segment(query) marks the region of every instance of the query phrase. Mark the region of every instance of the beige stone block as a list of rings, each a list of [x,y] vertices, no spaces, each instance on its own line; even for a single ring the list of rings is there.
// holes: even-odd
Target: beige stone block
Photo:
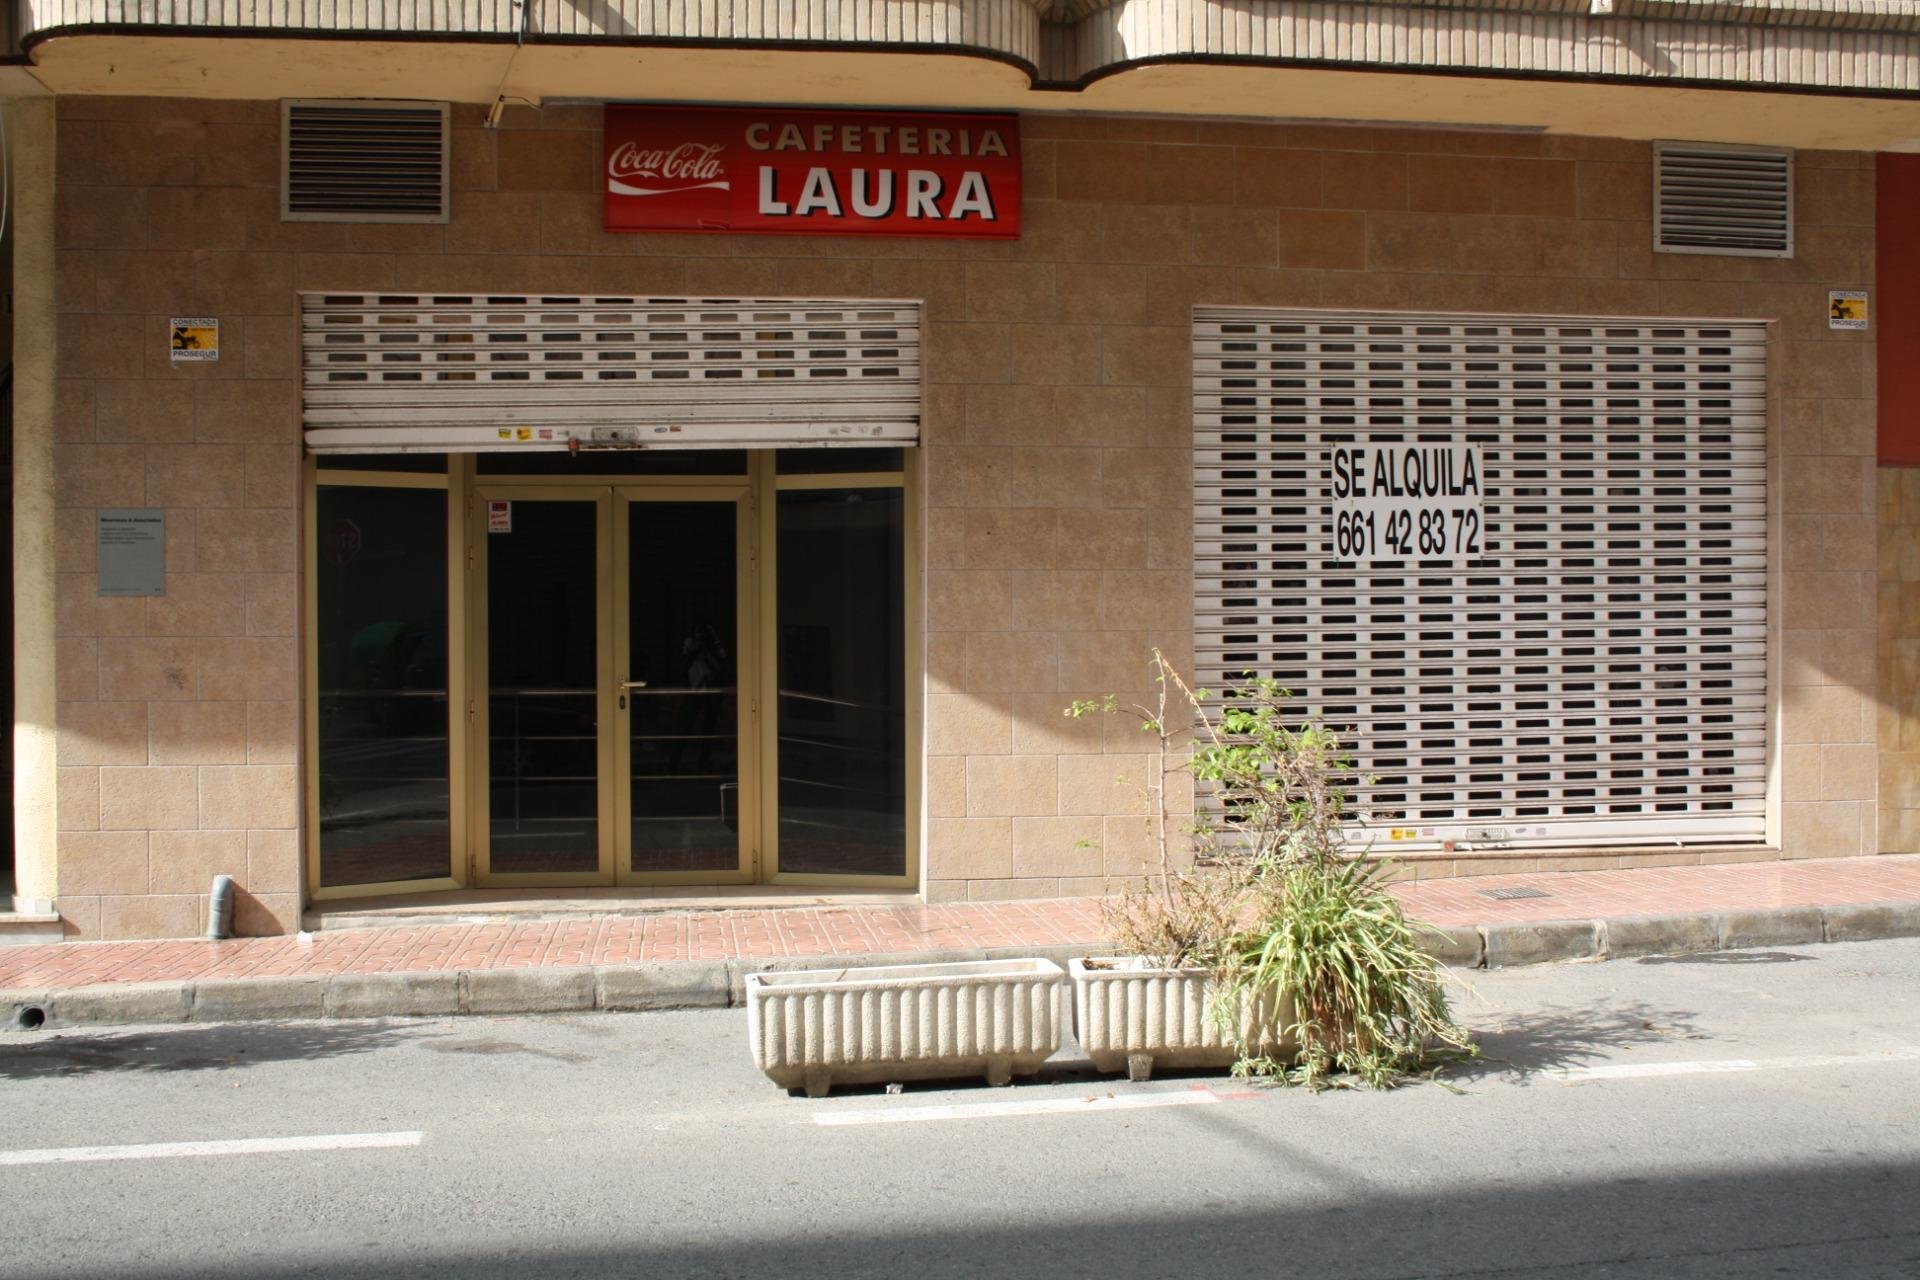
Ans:
[[[1108,385],[1178,387],[1187,385],[1191,377],[1191,337],[1187,328],[1172,326],[1114,326],[1103,330],[1103,381]]]
[[[141,377],[145,370],[142,339],[147,328],[138,315],[59,314],[55,329],[61,376],[79,379],[129,379]]]
[[[241,506],[246,501],[245,450],[239,446],[201,445],[150,445],[146,450],[146,505],[189,507]]]
[[[235,896],[233,926],[236,937],[280,936],[292,934],[300,929],[300,896],[296,893],[257,893],[251,887],[238,891]]]
[[[120,381],[99,381],[93,386],[95,439],[102,443],[191,445],[194,438],[194,390],[190,383],[144,379]]]
[[[298,632],[297,575],[290,573],[248,575],[246,582],[246,634],[257,636],[296,636]]]
[[[1051,510],[1100,506],[1102,502],[1101,451],[1090,448],[1043,447],[1010,450],[1008,460],[1008,505],[1018,508],[1045,508]]]
[[[1782,566],[1788,570],[1817,570],[1827,567],[1824,562],[1824,533],[1823,516],[1803,515],[1786,515],[1782,519]]]
[[[940,904],[966,901],[967,882],[962,880],[932,880],[925,883],[924,900],[929,904]]]
[[[291,509],[298,506],[301,476],[298,447],[291,445],[250,445],[245,447],[245,502],[247,506]]]
[[[264,509],[206,509],[198,513],[193,542],[198,566],[202,572],[293,572],[296,568],[296,514],[290,510]]]
[[[298,701],[290,700],[254,701],[247,703],[247,762],[251,764],[294,764],[298,757]],[[282,692],[292,692],[291,687]]]
[[[100,769],[100,825],[103,830],[175,831],[192,829],[198,825],[197,779],[194,768],[158,766],[111,766]]]
[[[1279,207],[1311,207],[1320,204],[1323,162],[1322,153],[1301,149],[1279,149],[1264,147],[1237,147],[1233,162],[1236,201],[1243,205]]]
[[[56,576],[56,634],[62,636],[125,636],[142,634],[144,628],[145,601],[138,597],[104,597],[99,595],[94,573],[61,573]]]
[[[1109,449],[1102,451],[1103,505],[1110,510],[1137,508],[1185,507],[1191,504],[1191,457],[1187,451],[1168,449]]]
[[[1920,810],[1920,753],[1888,750],[1881,752],[1878,762],[1878,799],[1883,808]]]
[[[1448,216],[1439,214],[1376,212],[1367,215],[1367,267],[1369,271],[1396,271],[1429,272],[1438,269],[1451,258],[1453,228]]]
[[[968,883],[969,901],[1015,901],[1058,897],[1060,893],[1060,881],[1055,878],[1019,878],[1000,880],[973,880]]]
[[[1788,687],[1783,696],[1783,741],[1788,744],[1805,743],[1849,743],[1860,741],[1862,698],[1857,690],[1840,686],[1813,686],[1809,687]]]
[[[965,691],[974,694],[1035,692],[1051,692],[1059,687],[1059,663],[1054,635],[1039,632],[973,633],[965,635]]]
[[[1057,642],[1059,679],[1061,688],[1115,691],[1138,688],[1150,662],[1150,643],[1146,632],[1075,631],[1060,634]]]
[[[1493,211],[1494,185],[1494,162],[1491,158],[1447,155],[1412,155],[1407,161],[1409,208],[1417,212],[1440,213],[1485,213]]]
[[[172,896],[148,895],[136,897],[104,896],[100,899],[99,938],[104,941],[116,941],[196,937],[204,933],[204,898],[200,896]]]
[[[1045,756],[991,756],[978,755],[968,757],[966,763],[967,810],[969,817],[1044,816],[1056,814],[1057,770],[1055,758]]]
[[[252,444],[292,444],[297,441],[298,383],[291,379],[202,382],[196,385],[196,439],[203,443]]]
[[[264,701],[288,698],[297,694],[296,643],[291,637],[222,637],[202,641],[206,661],[203,670],[202,697],[209,701],[233,700]]]
[[[250,379],[294,379],[300,377],[300,322],[296,316],[261,316],[249,317],[244,328],[241,352],[246,376]]]
[[[1101,324],[1142,324],[1149,314],[1145,274],[1135,265],[1076,264],[1072,269],[1056,273],[1057,315],[1062,322],[1093,322]]]
[[[198,696],[200,670],[203,659],[202,644],[191,640],[147,637],[135,638],[110,637],[100,641],[101,697],[107,700],[191,700]]]
[[[1076,696],[1065,692],[1014,695],[1012,702],[1012,752],[1017,755],[1048,755],[1097,753],[1101,750],[1108,713],[1096,711],[1075,717],[1067,713]],[[1106,696],[1102,693],[1082,693],[1077,698],[1097,702]]]
[[[1041,569],[1054,567],[1058,514],[1051,509],[1031,508],[1027,509],[969,510],[966,514],[965,563],[969,569]]]
[[[1322,157],[1322,204],[1329,208],[1368,210],[1406,210],[1409,202],[1409,160],[1405,155],[1346,151],[1330,151]]]
[[[1849,802],[1782,804],[1782,847],[1786,857],[1799,858],[1857,855],[1862,851],[1861,804]]]
[[[98,896],[74,894],[62,894],[57,900],[56,906],[62,920],[64,941],[99,941],[100,900]]]
[[[245,624],[246,581],[240,574],[168,574],[164,596],[146,598],[145,630],[148,635],[208,637],[233,634]]]
[[[1092,816],[1067,817],[1015,817],[1013,821],[1013,877],[1058,876],[1096,877],[1103,873],[1101,818]]]
[[[171,765],[231,764],[247,763],[245,704],[224,702],[163,702],[152,705],[150,722],[152,763]]]
[[[1100,327],[1088,324],[1047,323],[1043,324],[1016,324],[1011,327],[1012,350],[1012,379],[1016,384],[1096,390],[1102,378],[1102,345]]]
[[[965,758],[958,756],[930,756],[927,761],[926,780],[926,808],[929,818],[958,818],[966,816]]]
[[[1010,572],[1012,629],[1019,631],[1051,630],[1080,625],[1097,625],[1102,613],[1102,574],[1090,571],[1052,571],[1037,570]]]
[[[1879,833],[1878,844],[1879,852],[1887,854],[1908,853],[1920,853],[1920,810],[1908,809],[1882,810],[1879,815]]]
[[[927,875],[930,880],[965,880],[1010,876],[1012,872],[1011,818],[961,818],[957,819],[929,819],[927,839]]]
[[[1103,874],[1112,877],[1154,875],[1161,874],[1162,856],[1158,840],[1156,820],[1151,814],[1109,815],[1102,818],[1102,836]],[[1175,845],[1184,845],[1186,838],[1170,828],[1167,862],[1175,867],[1191,861],[1190,854],[1183,848],[1176,852]]]
[[[1144,887],[1144,880],[1137,877],[1120,878],[1102,875],[1082,877],[1062,877],[1059,881],[1059,896],[1065,898],[1095,898],[1112,896],[1133,888]]]
[[[929,634],[925,640],[925,660],[928,694],[963,692],[967,689],[967,650],[969,637],[965,633],[950,632]]]
[[[136,831],[92,832],[74,831],[57,834],[58,884],[60,894],[140,894],[148,890],[147,834]]]
[[[1005,755],[1011,747],[1011,705],[1009,695],[1000,694],[958,693],[929,695],[926,705],[926,751],[933,756]]]
[[[1111,631],[1184,628],[1192,625],[1193,581],[1189,573],[1166,571],[1116,571],[1103,574],[1101,628]]]
[[[199,772],[200,827],[212,829],[294,828],[298,820],[296,772],[292,766],[205,766]]]
[[[247,865],[245,883],[250,891],[257,894],[287,893],[296,895],[301,889],[299,833],[288,830],[256,830],[247,832]]]
[[[1818,628],[1871,629],[1876,625],[1877,588],[1870,573],[1848,572],[1787,571],[1782,576],[1783,626],[1789,629]]]
[[[1188,260],[1190,229],[1187,207],[1176,205],[1127,206],[1114,204],[1088,214],[1102,220],[1101,258],[1108,264],[1184,263]]]
[[[1130,569],[1147,567],[1148,538],[1147,527],[1148,514],[1138,510],[1104,510],[1070,509],[1059,512],[1055,568],[1070,570]]]
[[[61,831],[94,831],[100,828],[100,796],[99,769],[91,767],[63,767],[56,770],[56,805],[57,829]]]
[[[1878,772],[1877,749],[1872,743],[1847,745],[1828,745],[1821,748],[1821,799],[1829,801],[1870,801],[1876,798]]]
[[[55,671],[56,695],[61,702],[95,701],[99,691],[98,640],[89,637],[65,636],[59,642]]]
[[[1147,813],[1149,808],[1149,788],[1157,784],[1155,758],[1147,755],[1116,755],[1059,756],[1057,763],[1059,795],[1058,812],[1064,815],[1110,816]]]
[[[1795,745],[1781,747],[1781,783],[1783,800],[1790,802],[1808,802],[1821,800],[1822,778],[1821,755],[1823,748],[1817,745]]]
[[[1585,219],[1606,219],[1620,221],[1640,221],[1647,218],[1651,205],[1651,161],[1628,163],[1600,161],[1580,161],[1575,164],[1576,215]]]
[[[1283,210],[1276,216],[1277,252],[1274,262],[1280,267],[1353,271],[1363,270],[1367,264],[1367,217],[1362,213],[1331,210]]]
[[[954,571],[930,571],[927,575],[927,627],[934,631],[1007,631],[1012,621],[1012,577],[1007,571],[971,569]]]
[[[150,887],[154,893],[204,894],[209,892],[215,875],[228,875],[247,885],[248,863],[247,833],[241,831],[154,831],[149,838]]]
[[[1871,500],[1875,484],[1872,459],[1859,457],[1818,457],[1802,459],[1786,470],[1782,501],[1786,514],[1869,515],[1874,511]]]
[[[1061,385],[1056,396],[1056,439],[1059,444],[1071,446],[1140,447],[1146,443],[1147,407],[1152,389],[1139,387],[1073,386]]]
[[[978,446],[1018,446],[1050,441],[1054,432],[1056,393],[1052,386],[1040,386],[990,383],[970,385],[965,390],[964,410],[967,443]]]
[[[966,265],[966,318],[971,321],[1004,321],[1045,323],[1055,318],[1055,272],[1052,264],[974,261]]]
[[[60,766],[144,765],[148,759],[148,708],[145,702],[63,702],[57,705],[57,759]]]
[[[1199,265],[1238,267],[1269,267],[1275,264],[1277,215],[1273,209],[1261,207],[1196,207],[1190,211],[1190,261]]]
[[[97,567],[96,542],[96,515],[92,509],[62,508],[55,512],[55,567],[58,572],[91,575]]]
[[[1822,652],[1821,665],[1831,682],[1864,689],[1872,686],[1875,680],[1876,637],[1874,631],[1867,629],[1821,631]]]
[[[135,445],[92,445],[57,443],[55,450],[55,503],[63,507],[137,507],[145,505],[146,483],[144,447]]]
[[[949,383],[972,385],[982,383],[1007,383],[1011,377],[1010,331],[1008,325],[996,323],[930,323],[925,328],[923,343],[923,378],[928,384]]]

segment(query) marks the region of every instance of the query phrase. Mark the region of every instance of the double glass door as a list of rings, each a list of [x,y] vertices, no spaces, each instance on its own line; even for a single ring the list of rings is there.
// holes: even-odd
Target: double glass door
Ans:
[[[755,795],[743,782],[743,747],[754,739],[748,674],[756,665],[749,585],[750,505],[746,486],[562,488],[530,486],[479,486],[473,569],[485,597],[475,614],[478,692],[469,709],[476,754],[475,870],[479,884],[716,884],[749,880]]]

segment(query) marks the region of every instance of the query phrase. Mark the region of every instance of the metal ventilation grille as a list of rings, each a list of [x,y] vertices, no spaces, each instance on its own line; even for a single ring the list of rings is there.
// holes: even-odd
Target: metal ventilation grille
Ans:
[[[444,222],[447,217],[447,105],[398,102],[289,101],[284,104],[283,217],[292,220]]]
[[[1759,840],[1764,837],[1767,740],[1764,330],[1761,326],[1676,322],[1201,310],[1195,322],[1196,677],[1215,689],[1249,671],[1278,679],[1309,710],[1352,735],[1360,773],[1376,778],[1359,799],[1377,839],[1388,847],[1526,847],[1610,842]],[[1388,492],[1464,473],[1473,462],[1474,495],[1413,500],[1379,495],[1383,461]],[[1417,508],[1396,548],[1385,531],[1408,503]],[[1446,514],[1438,537],[1422,545],[1429,506]],[[1370,501],[1381,537],[1351,523]],[[1337,498],[1361,468],[1365,497]]]
[[[323,294],[303,297],[304,426],[312,452],[431,451],[587,447],[755,447],[916,443],[920,410],[920,316],[917,302],[521,296]]]
[[[1790,151],[1668,142],[1656,144],[1655,245],[1657,251],[1748,256],[1790,257],[1793,252],[1793,165]]]

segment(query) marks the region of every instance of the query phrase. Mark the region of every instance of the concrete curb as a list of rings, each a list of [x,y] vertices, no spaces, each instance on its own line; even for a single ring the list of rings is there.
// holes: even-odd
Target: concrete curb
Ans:
[[[210,1024],[235,1022],[741,1007],[747,973],[814,970],[1040,957],[1065,965],[1071,958],[1114,953],[1107,945],[1069,944],[1032,947],[992,947],[850,957],[824,956],[762,961],[714,960],[587,967],[499,969],[192,980],[0,991],[0,1031],[145,1024]],[[1595,961],[1803,944],[1920,937],[1920,901],[1452,927],[1415,924],[1422,943],[1442,962],[1457,968],[1490,968],[1572,961]]]

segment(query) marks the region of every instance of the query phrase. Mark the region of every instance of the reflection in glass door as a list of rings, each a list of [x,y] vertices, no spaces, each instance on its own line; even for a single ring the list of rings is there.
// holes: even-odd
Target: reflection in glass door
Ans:
[[[600,530],[605,501],[528,499],[521,493],[500,500],[504,509],[489,518],[486,540],[486,670],[488,847],[485,871],[489,876],[596,877],[601,873],[600,709],[602,676]]]
[[[625,591],[619,612],[626,636],[618,642],[626,670],[616,676],[616,718],[625,714],[624,738],[614,766],[626,789],[625,838],[620,864],[622,879],[685,878],[710,882],[744,876],[740,779],[742,631],[739,500],[681,500],[672,493],[622,501],[616,538],[624,563],[616,567],[616,591]]]

